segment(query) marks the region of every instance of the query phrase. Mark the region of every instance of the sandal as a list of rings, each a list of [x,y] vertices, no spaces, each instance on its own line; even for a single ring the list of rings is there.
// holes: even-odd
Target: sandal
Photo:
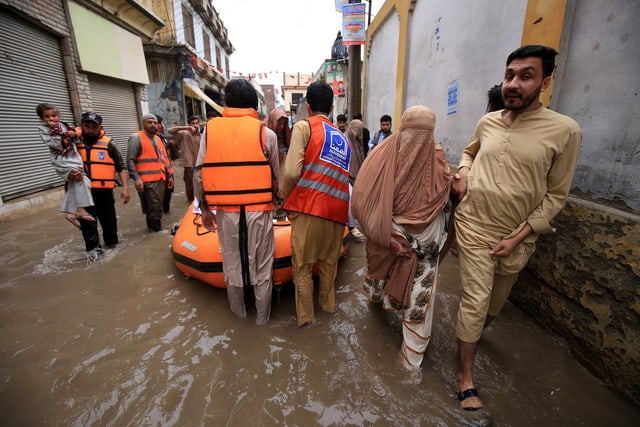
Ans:
[[[363,240],[364,238],[364,236],[357,227],[353,227],[350,231],[351,236],[357,240]]]
[[[476,388],[471,388],[461,392],[458,392],[457,395],[458,399],[461,403],[462,408],[466,411],[476,411],[481,410],[484,408],[482,406],[478,407],[468,407],[462,406],[462,402],[468,398],[475,397],[479,399],[479,394]]]
[[[65,219],[71,223],[76,227],[79,229],[81,229],[81,225],[77,218],[73,215],[72,214],[68,214],[64,216]]]

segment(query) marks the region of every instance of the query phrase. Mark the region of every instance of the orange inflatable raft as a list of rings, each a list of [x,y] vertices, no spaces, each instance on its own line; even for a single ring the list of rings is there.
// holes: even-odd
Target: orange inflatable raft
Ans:
[[[222,257],[217,233],[208,230],[201,224],[201,216],[191,204],[174,234],[171,250],[174,261],[178,269],[188,277],[197,279],[218,288],[226,288],[222,265]],[[274,233],[275,243],[273,270],[273,285],[280,285],[291,282],[293,278],[292,269],[290,237],[291,233],[291,223],[287,220],[274,220]],[[347,253],[349,238],[348,228],[345,227],[342,257]]]

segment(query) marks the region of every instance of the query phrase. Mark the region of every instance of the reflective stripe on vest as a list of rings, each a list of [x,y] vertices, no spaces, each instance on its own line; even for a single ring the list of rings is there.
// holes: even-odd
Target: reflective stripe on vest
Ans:
[[[254,109],[226,108],[223,112],[223,117],[209,120],[207,124],[207,147],[202,169],[202,183],[207,205],[211,207],[220,206],[234,207],[247,206],[247,210],[253,211],[273,209],[273,174],[265,153],[265,127],[258,119]]]
[[[303,173],[296,185],[306,188],[314,189],[325,193],[333,197],[348,201],[349,199],[349,192],[333,187],[331,185],[315,180],[304,178],[304,171],[311,171],[316,173],[325,175],[331,178],[342,182],[348,186],[349,182],[348,178],[342,173],[334,169],[321,164],[312,163],[303,169]]]
[[[149,137],[142,131],[133,133],[139,136],[141,144],[141,152],[135,160],[136,170],[142,181],[145,182],[165,181],[166,162],[162,159],[168,159],[162,143],[159,139],[157,135],[154,135],[155,146]]]

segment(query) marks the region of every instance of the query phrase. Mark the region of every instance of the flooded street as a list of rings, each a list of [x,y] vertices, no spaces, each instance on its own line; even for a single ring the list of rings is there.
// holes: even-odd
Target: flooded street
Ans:
[[[292,284],[274,296],[271,319],[267,326],[255,326],[255,310],[249,303],[247,320],[236,320],[228,308],[225,291],[184,277],[172,263],[170,225],[179,221],[187,208],[179,169],[171,213],[163,219],[163,232],[149,234],[136,195],[128,205],[117,204],[121,244],[94,263],[86,263],[81,235],[52,208],[24,218],[0,224],[2,239],[0,281],[0,407],[3,425],[117,426],[284,425],[290,426],[337,425],[451,426],[472,424],[455,399],[455,348],[454,323],[459,293],[457,258],[449,256],[441,267],[432,338],[425,357],[421,382],[409,376],[396,363],[401,341],[401,324],[398,314],[370,306],[360,288],[365,272],[364,243],[352,243],[340,266],[337,282],[337,312],[333,315],[318,311],[316,322],[305,328],[297,328]],[[481,342],[477,359],[477,386],[493,417],[493,425],[510,426],[635,426],[640,425],[640,412],[607,389],[575,361],[563,341],[508,304],[502,316],[496,320]]]

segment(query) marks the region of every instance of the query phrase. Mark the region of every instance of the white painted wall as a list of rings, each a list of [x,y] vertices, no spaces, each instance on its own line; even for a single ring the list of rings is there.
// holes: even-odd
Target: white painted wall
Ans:
[[[557,110],[574,118],[581,126],[583,133],[583,141],[578,168],[574,177],[573,185],[583,191],[591,193],[596,197],[609,200],[620,199],[636,210],[640,210],[640,34],[638,30],[640,22],[640,2],[636,0],[615,1],[601,0],[577,1],[567,55],[567,62],[558,91],[553,94],[552,107],[557,103]]]
[[[488,89],[502,81],[506,56],[520,44],[527,0],[508,0],[509,7],[500,7],[495,0],[418,0],[410,18],[409,31],[408,57],[406,71],[406,95],[403,110],[414,105],[424,105],[435,111],[437,120],[435,136],[437,141],[442,144],[450,162],[457,163],[463,149],[467,143],[479,118],[485,113]],[[457,113],[447,116],[447,91],[449,83],[458,79],[458,98]]]
[[[399,31],[399,17],[394,12],[386,21],[377,34],[372,44],[370,54],[367,60],[367,69],[365,110],[363,119],[372,136],[380,128],[379,120],[382,115],[387,114],[393,117],[395,105],[396,93],[395,87],[396,81],[398,60],[397,55]]]

